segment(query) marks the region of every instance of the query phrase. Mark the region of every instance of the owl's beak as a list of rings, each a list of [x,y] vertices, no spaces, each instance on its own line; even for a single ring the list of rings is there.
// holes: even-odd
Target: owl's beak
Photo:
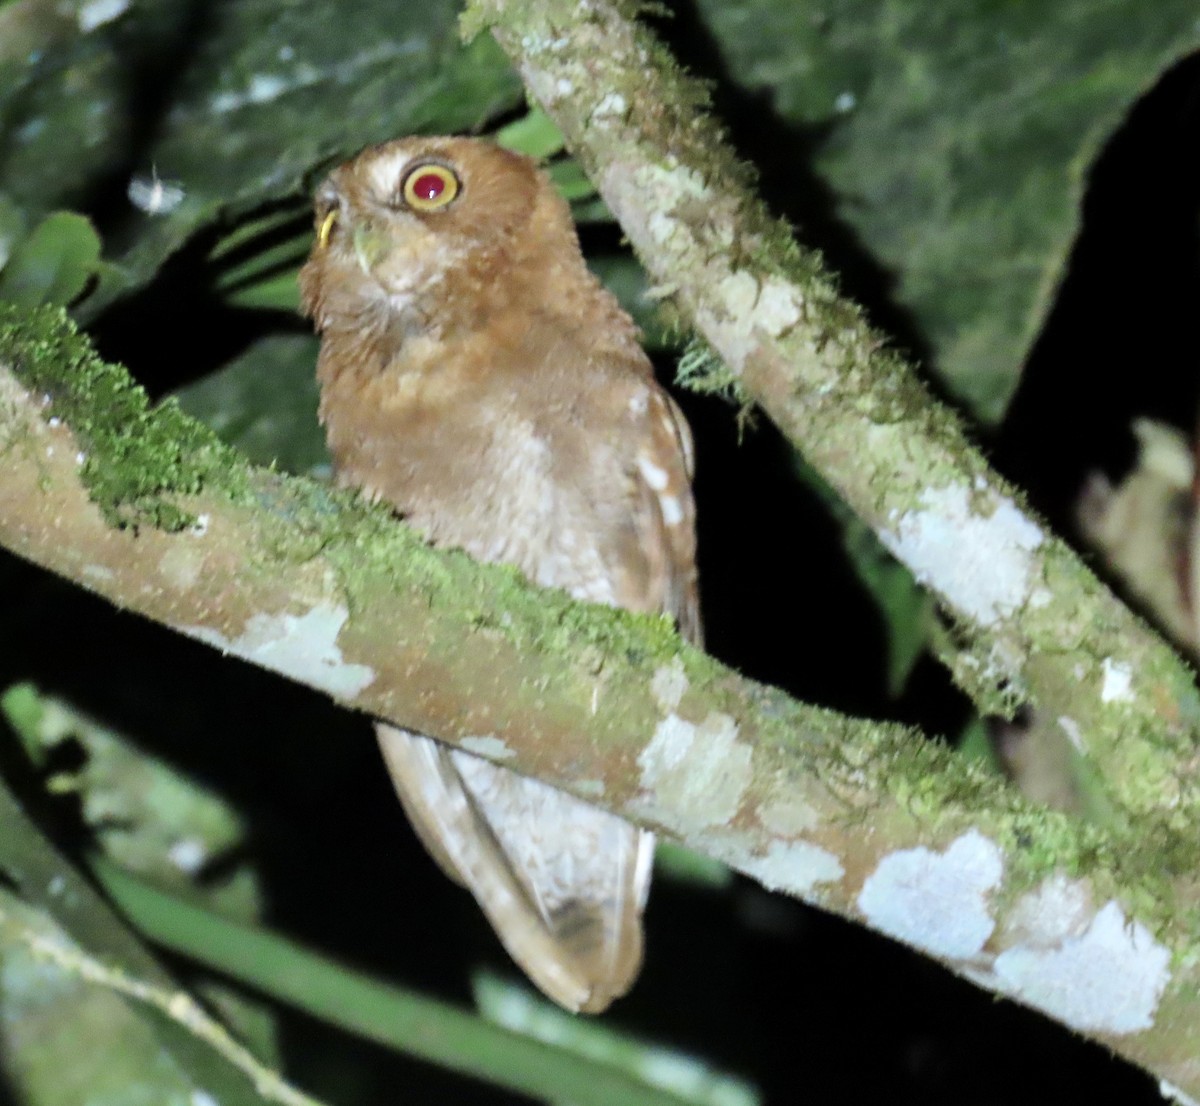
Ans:
[[[329,211],[323,220],[319,228],[317,236],[317,244],[319,249],[324,250],[328,245],[330,236],[338,218],[338,211],[336,207]]]

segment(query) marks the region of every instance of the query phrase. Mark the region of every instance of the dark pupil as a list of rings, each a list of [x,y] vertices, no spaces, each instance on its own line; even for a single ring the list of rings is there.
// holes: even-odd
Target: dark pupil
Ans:
[[[413,186],[413,192],[417,197],[426,201],[432,201],[442,194],[446,187],[444,179],[437,174],[427,173],[417,178]]]

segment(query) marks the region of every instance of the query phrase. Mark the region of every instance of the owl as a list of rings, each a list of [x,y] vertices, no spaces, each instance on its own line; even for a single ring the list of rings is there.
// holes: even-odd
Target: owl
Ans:
[[[403,138],[368,149],[330,174],[315,196],[315,246],[300,275],[303,307],[320,333],[320,414],[339,483],[385,503],[436,546],[461,548],[481,561],[511,564],[539,585],[563,589],[578,599],[670,615],[690,640],[700,641],[690,432],[678,407],[656,383],[633,322],[585,266],[567,205],[534,161],[476,138]],[[424,844],[449,876],[470,889],[512,957],[545,993],[571,1011],[599,1012],[631,987],[642,960],[642,915],[651,874],[653,835],[572,796],[419,734],[378,723],[378,741],[401,802]]]

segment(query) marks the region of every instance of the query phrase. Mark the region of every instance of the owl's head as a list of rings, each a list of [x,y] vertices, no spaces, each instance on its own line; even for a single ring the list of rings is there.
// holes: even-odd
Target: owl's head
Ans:
[[[460,292],[503,291],[507,271],[539,271],[541,254],[562,250],[564,237],[577,257],[578,249],[568,209],[545,174],[530,159],[478,139],[451,137],[412,137],[369,148],[334,171],[318,189],[315,204],[316,241],[300,277],[304,308],[322,329],[331,318],[343,317],[342,298],[352,294],[360,321],[364,311],[379,310],[427,316]]]

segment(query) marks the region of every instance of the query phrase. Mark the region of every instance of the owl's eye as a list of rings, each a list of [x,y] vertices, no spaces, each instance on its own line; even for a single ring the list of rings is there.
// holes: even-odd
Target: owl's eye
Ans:
[[[424,212],[444,208],[454,200],[460,191],[459,177],[451,169],[436,163],[424,163],[412,168],[404,178],[401,191],[405,203],[414,210]]]

